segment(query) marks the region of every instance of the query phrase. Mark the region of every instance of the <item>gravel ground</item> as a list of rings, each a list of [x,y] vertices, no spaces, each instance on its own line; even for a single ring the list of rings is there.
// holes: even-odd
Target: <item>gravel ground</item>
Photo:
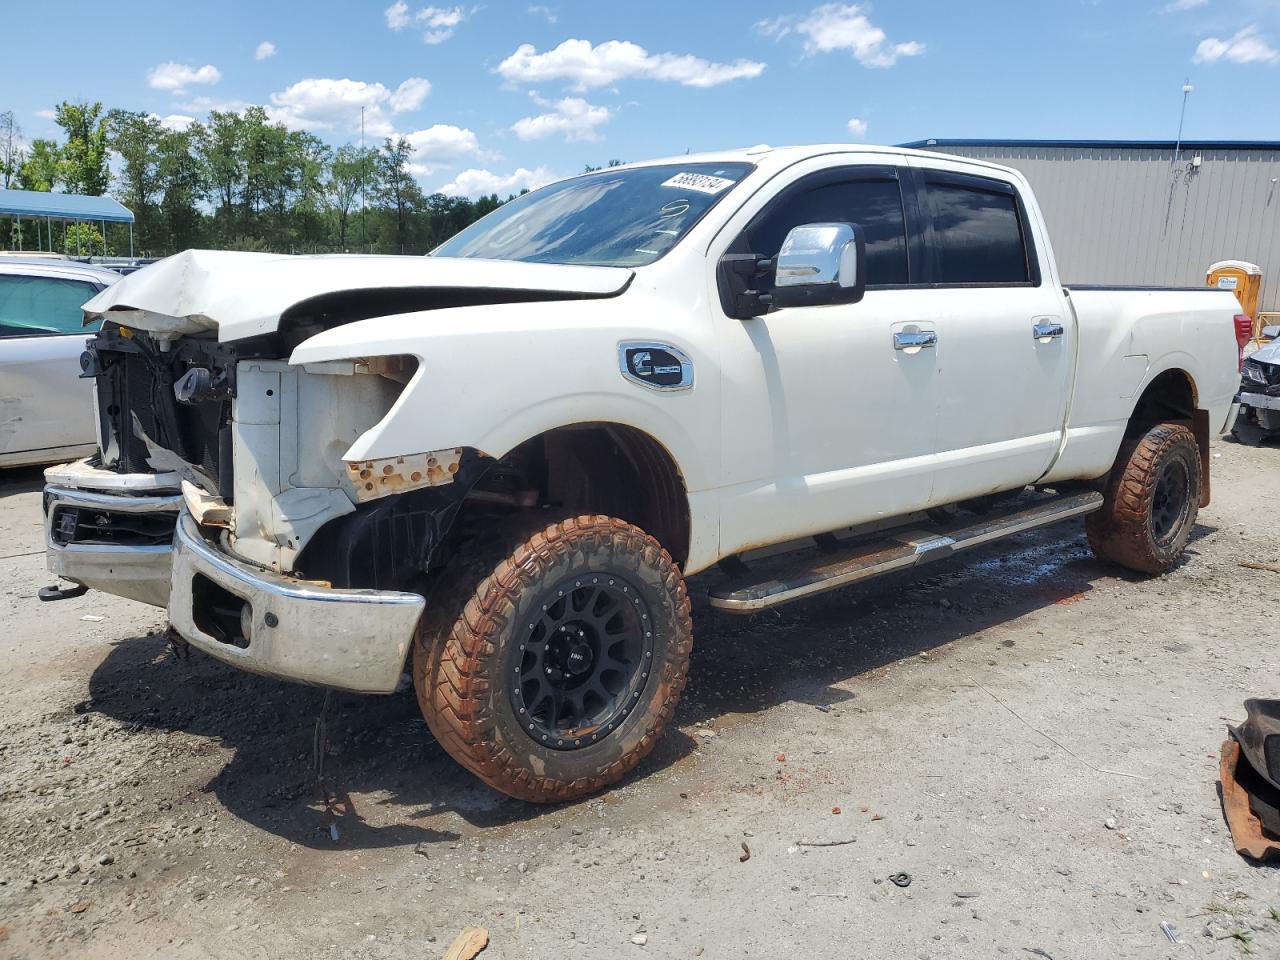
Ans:
[[[166,649],[161,611],[100,594],[44,605],[38,471],[8,472],[0,485],[0,897],[0,957],[437,957],[466,924],[489,928],[487,957],[688,957],[1071,958],[1280,957],[1280,870],[1249,865],[1232,851],[1216,793],[1218,747],[1247,695],[1280,695],[1273,597],[1280,574],[1239,567],[1240,560],[1280,563],[1280,520],[1273,509],[1280,448],[1215,444],[1213,504],[1203,513],[1185,564],[1163,579],[1129,578],[1092,560],[1078,522],[1028,535],[958,559],[744,620],[695,610],[695,666],[676,727],[624,785],[588,802],[542,809],[507,799],[474,782],[431,741],[410,694],[379,699],[333,694],[243,675],[197,654],[181,661]]]

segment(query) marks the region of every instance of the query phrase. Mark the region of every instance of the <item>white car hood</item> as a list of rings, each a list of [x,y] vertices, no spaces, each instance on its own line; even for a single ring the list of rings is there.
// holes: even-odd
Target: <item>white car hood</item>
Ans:
[[[1249,356],[1250,359],[1263,363],[1272,364],[1280,364],[1280,338],[1263,345],[1259,349]]]
[[[466,291],[465,303],[486,302],[484,291],[492,291],[492,302],[603,297],[613,296],[625,289],[633,274],[629,269],[460,258],[346,255],[298,256],[191,249],[130,274],[83,305],[91,320],[106,316],[123,324],[163,334],[179,335],[216,329],[220,342],[275,332],[283,314],[295,305],[330,293],[403,290],[446,292]]]

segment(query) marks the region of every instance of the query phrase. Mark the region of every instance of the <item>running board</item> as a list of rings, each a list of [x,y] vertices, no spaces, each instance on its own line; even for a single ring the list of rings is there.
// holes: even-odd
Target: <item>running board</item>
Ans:
[[[710,592],[710,606],[727,612],[748,614],[945,557],[1025,531],[1095,511],[1103,505],[1103,494],[1092,491],[1055,497],[1001,515],[985,516],[968,525],[951,524],[936,530],[917,528],[900,530],[873,540],[856,543],[836,554],[824,553],[796,562],[778,576],[760,583],[720,588]]]

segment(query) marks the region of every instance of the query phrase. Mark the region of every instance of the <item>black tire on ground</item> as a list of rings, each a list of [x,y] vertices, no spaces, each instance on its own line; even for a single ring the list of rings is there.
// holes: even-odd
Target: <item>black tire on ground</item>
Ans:
[[[1191,429],[1181,424],[1161,423],[1150,427],[1143,435],[1126,440],[1119,453],[1107,485],[1103,508],[1085,517],[1088,540],[1096,556],[1141,573],[1160,574],[1172,568],[1181,557],[1197,517],[1202,487],[1200,452]]]
[[[592,515],[572,518],[530,530],[528,524],[494,532],[486,546],[455,558],[432,591],[414,651],[413,676],[420,707],[433,734],[455,760],[500,792],[531,802],[556,802],[580,798],[617,782],[648,754],[671,719],[686,681],[692,647],[691,608],[682,574],[659,542],[638,528],[616,518]]]

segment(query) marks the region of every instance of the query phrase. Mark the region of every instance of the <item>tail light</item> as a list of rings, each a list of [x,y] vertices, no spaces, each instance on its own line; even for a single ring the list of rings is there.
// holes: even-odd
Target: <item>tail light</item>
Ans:
[[[1252,338],[1253,332],[1253,320],[1245,314],[1236,314],[1233,319],[1234,323],[1235,338],[1238,346],[1238,367],[1242,369],[1245,357],[1245,349]]]

